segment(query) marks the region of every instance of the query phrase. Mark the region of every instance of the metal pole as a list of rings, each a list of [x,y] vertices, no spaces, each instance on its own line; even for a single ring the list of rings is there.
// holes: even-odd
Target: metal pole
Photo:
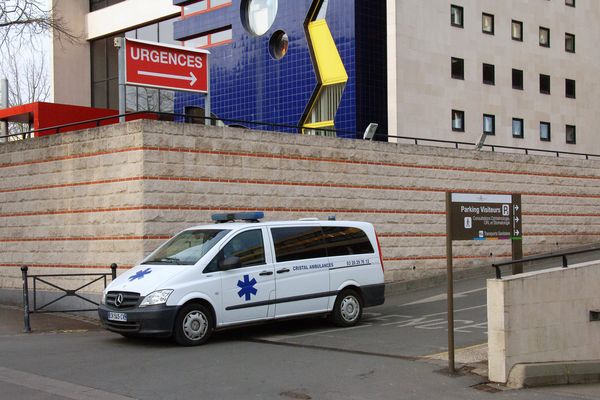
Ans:
[[[21,267],[23,283],[23,297],[24,319],[24,332],[27,333],[31,332],[30,319],[29,303],[28,288],[28,267],[24,265]]]
[[[455,373],[455,359],[454,336],[454,321],[453,290],[453,265],[451,223],[452,219],[451,212],[451,193],[446,191],[446,242],[447,264],[447,309],[448,331],[448,368],[451,375]]]
[[[8,81],[5,77],[0,80],[0,109],[8,108],[9,104],[8,103]],[[8,134],[8,125],[6,121],[0,121],[0,143],[8,141],[6,137]]]
[[[125,122],[126,104],[126,88],[125,83],[126,77],[125,58],[126,38],[115,38],[115,47],[118,47],[118,68],[119,100],[119,114],[122,115],[119,119],[120,124],[121,123]]]
[[[117,264],[116,263],[112,263],[110,267],[111,269],[111,277],[113,281],[116,279]]]
[[[211,77],[210,70],[210,64],[209,60],[210,56],[207,54],[206,60],[207,76],[207,92],[205,98],[205,117],[210,119],[211,115],[211,88],[210,81]],[[212,125],[212,120],[208,119],[206,123],[204,124],[208,125]]]

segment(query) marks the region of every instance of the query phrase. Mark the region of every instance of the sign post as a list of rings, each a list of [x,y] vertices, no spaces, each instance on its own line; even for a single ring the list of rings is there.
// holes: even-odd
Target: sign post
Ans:
[[[512,259],[522,259],[522,235],[521,194],[511,194],[507,195],[489,194],[454,193],[446,192],[446,238],[448,281],[448,349],[449,371],[452,375],[455,371],[454,334],[453,279],[452,250],[452,240],[512,240]],[[513,273],[522,273],[522,264],[519,268],[513,268]]]
[[[120,114],[125,114],[125,86],[130,85],[157,88],[178,91],[187,91],[205,94],[205,116],[210,117],[209,76],[209,51],[203,50],[123,38],[115,42],[115,46],[119,47],[119,108]]]

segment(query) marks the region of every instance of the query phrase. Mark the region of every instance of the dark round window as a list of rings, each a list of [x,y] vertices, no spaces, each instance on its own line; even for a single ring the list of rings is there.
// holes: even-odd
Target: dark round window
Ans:
[[[284,32],[278,29],[271,37],[269,43],[269,48],[270,54],[274,59],[279,60],[283,58],[286,54],[288,50],[289,42],[288,35]]]

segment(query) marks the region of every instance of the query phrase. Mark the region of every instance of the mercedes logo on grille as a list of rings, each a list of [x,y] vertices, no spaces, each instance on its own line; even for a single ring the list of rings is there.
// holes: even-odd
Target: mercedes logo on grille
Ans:
[[[119,293],[117,297],[115,298],[114,302],[116,307],[120,307],[120,306],[123,302],[124,298],[122,293]]]

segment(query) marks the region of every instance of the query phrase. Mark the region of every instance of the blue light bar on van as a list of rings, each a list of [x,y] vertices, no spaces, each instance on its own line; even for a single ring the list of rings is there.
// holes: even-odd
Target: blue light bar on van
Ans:
[[[264,212],[240,212],[236,213],[226,213],[212,214],[211,219],[217,223],[232,222],[236,220],[240,220],[248,222],[259,222],[260,219],[264,218]]]

